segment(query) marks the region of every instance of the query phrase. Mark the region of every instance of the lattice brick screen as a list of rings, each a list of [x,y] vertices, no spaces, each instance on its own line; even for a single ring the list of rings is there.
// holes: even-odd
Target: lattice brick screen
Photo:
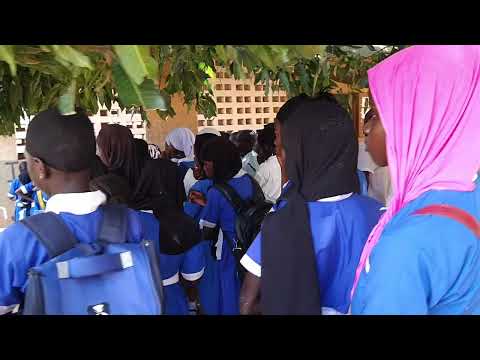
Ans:
[[[89,117],[94,127],[95,136],[97,136],[103,124],[119,124],[128,127],[131,131],[135,138],[146,139],[146,127],[141,117],[140,113],[129,113],[126,111],[121,111],[117,104],[114,104],[109,112],[106,108],[101,108],[98,113]],[[30,119],[26,119],[22,118],[20,121],[20,127],[17,127],[15,132],[16,140],[16,145],[17,159],[20,160],[24,159],[26,133]]]
[[[218,71],[216,75],[216,79],[212,81],[213,93],[215,101],[217,105],[217,117],[207,120],[202,115],[198,114],[198,129],[200,130],[206,127],[213,127],[220,131],[233,132],[246,129],[261,129],[266,124],[273,122],[279,109],[287,100],[287,94],[283,91],[277,91],[274,93],[270,90],[269,95],[265,97],[264,85],[254,85],[254,79],[236,80],[231,76],[223,71]]]

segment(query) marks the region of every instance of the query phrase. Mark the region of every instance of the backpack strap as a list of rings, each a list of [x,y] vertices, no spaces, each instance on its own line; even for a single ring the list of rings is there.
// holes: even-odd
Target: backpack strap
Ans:
[[[110,204],[102,206],[103,210],[103,219],[101,224],[97,241],[102,243],[123,243],[127,242],[127,215],[128,211],[126,206],[122,205],[112,205]]]
[[[446,217],[450,218],[464,225],[474,233],[477,238],[480,238],[480,224],[475,217],[463,210],[453,206],[441,204],[437,205],[433,205],[427,206],[414,212],[415,215],[434,215]]]
[[[215,183],[214,186],[216,189],[220,191],[220,192],[234,208],[234,209],[237,214],[241,211],[246,208],[246,204],[244,200],[240,197],[233,187],[226,183]]]
[[[46,249],[49,257],[53,258],[71,249],[76,245],[77,241],[73,234],[68,227],[58,215],[52,212],[47,212],[28,217],[20,222],[34,233],[39,240]]]

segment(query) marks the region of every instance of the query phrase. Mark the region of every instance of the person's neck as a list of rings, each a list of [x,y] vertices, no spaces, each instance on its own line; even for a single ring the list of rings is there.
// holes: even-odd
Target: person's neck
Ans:
[[[55,177],[51,184],[48,195],[51,196],[58,194],[67,193],[78,193],[89,192],[89,183],[90,177],[88,172],[82,173],[68,174],[64,173]]]

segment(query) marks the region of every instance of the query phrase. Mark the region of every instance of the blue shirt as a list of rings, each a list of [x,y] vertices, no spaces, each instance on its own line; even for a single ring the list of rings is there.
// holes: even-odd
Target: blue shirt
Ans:
[[[0,234],[0,305],[5,306],[22,303],[27,281],[27,273],[30,268],[43,264],[49,257],[45,248],[34,234],[21,223],[15,223]],[[105,196],[99,192],[94,193],[72,194],[60,194],[54,196],[49,200],[53,200],[51,211],[60,212],[60,216],[79,242],[86,243],[95,242],[100,224],[103,217],[102,211],[98,208],[105,200]],[[131,242],[139,242],[143,240],[142,227],[138,217],[134,211],[130,209],[128,217],[128,230],[127,239]],[[68,212],[61,211],[61,205],[76,210],[78,215]],[[71,200],[84,198],[83,194],[94,194],[87,201],[81,202]],[[95,203],[89,201],[94,199]],[[93,207],[94,211],[89,210]]]
[[[348,198],[336,197],[315,202],[309,202],[308,207],[310,215],[310,221],[316,258],[323,311],[327,312],[333,309],[335,313],[347,314],[350,303],[350,294],[356,269],[365,243],[369,234],[380,218],[381,212],[381,204],[373,199],[353,193]],[[261,277],[261,245],[262,237],[260,233],[254,241],[241,261],[242,265],[250,272],[257,276]]]
[[[439,216],[425,215],[412,215],[415,211],[432,204],[447,204],[463,209],[479,220],[480,202],[480,192],[478,182],[475,191],[469,192],[443,191],[429,191],[411,202],[398,212],[386,226],[377,244],[369,257],[369,272],[362,271],[352,303],[352,314],[461,314],[465,313],[480,314],[480,242],[468,228],[454,220]]]

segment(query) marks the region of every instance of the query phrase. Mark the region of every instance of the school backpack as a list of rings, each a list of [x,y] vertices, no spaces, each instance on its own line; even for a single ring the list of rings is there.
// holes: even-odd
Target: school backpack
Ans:
[[[23,315],[158,315],[163,314],[163,292],[158,257],[152,242],[148,240],[137,243],[127,242],[128,208],[120,205],[107,205],[102,207],[104,214],[96,241],[92,243],[79,243],[59,215],[50,212],[38,214],[22,221],[37,237],[47,250],[50,260],[29,270]]]
[[[247,175],[251,180],[253,188],[253,195],[251,200],[247,201],[243,200],[238,194],[235,189],[226,183],[217,183],[213,186],[227,199],[234,209],[236,214],[235,231],[235,241],[233,244],[231,239],[227,239],[231,242],[230,244],[232,251],[237,263],[237,270],[240,278],[242,281],[244,274],[243,266],[240,265],[240,261],[257,235],[260,231],[263,220],[272,207],[273,204],[266,201],[262,190],[256,181],[249,175]]]

